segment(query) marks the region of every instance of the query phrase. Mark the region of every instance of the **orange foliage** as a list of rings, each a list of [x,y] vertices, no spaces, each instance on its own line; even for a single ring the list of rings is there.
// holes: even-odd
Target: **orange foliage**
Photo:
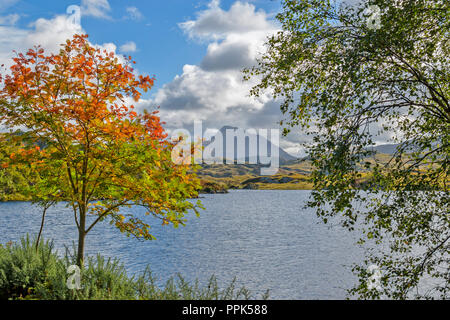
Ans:
[[[37,199],[45,193],[45,198],[71,203],[78,218],[77,225],[80,233],[86,234],[92,228],[84,226],[86,213],[96,215],[100,220],[109,216],[120,230],[139,237],[153,238],[148,232],[149,226],[141,220],[133,217],[123,221],[118,211],[121,206],[138,205],[146,208],[148,213],[160,218],[163,224],[183,224],[183,214],[194,207],[186,198],[196,196],[199,183],[188,171],[188,166],[177,166],[171,162],[172,143],[168,141],[157,111],[137,113],[129,102],[137,102],[141,96],[141,91],[145,92],[153,86],[155,79],[148,76],[135,75],[130,56],[122,62],[111,52],[94,47],[88,43],[87,35],[77,35],[63,44],[59,53],[46,55],[40,46],[30,49],[25,54],[17,53],[9,74],[0,77],[0,123],[11,128],[18,126],[27,128],[27,137],[34,137],[32,143],[24,144],[23,148],[10,155],[10,161],[28,161],[44,178],[35,191]],[[100,204],[89,206],[90,202],[97,199],[104,199]],[[41,150],[36,143],[42,143],[46,146]]]

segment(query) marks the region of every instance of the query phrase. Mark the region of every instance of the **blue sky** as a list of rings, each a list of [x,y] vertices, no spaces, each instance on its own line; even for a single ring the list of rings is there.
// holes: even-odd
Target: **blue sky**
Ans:
[[[243,83],[241,69],[255,65],[257,57],[263,52],[266,38],[280,29],[274,18],[280,7],[280,0],[199,0],[195,1],[179,0],[154,1],[136,0],[64,0],[54,1],[20,0],[0,0],[0,64],[9,65],[12,50],[24,51],[36,44],[40,44],[49,52],[56,51],[60,44],[77,33],[87,33],[92,44],[102,47],[119,55],[131,55],[137,62],[138,73],[156,76],[156,86],[135,105],[139,109],[152,109],[160,105],[160,115],[168,130],[183,128],[191,131],[195,120],[203,121],[204,128],[218,129],[227,124],[243,128],[277,128],[281,115],[278,102],[273,100],[269,93],[256,99],[249,96],[250,89],[258,80]],[[279,145],[292,154],[299,154],[304,137],[299,131],[281,141]],[[81,21],[75,23],[71,14],[67,13],[67,9],[71,4],[81,7]]]
[[[140,72],[156,76],[157,82],[156,89],[168,82],[181,72],[184,64],[199,64],[207,48],[207,42],[189,39],[178,24],[195,18],[197,13],[208,6],[209,1],[168,0],[164,1],[154,0],[108,0],[110,10],[104,10],[105,17],[89,15],[83,15],[81,19],[82,28],[89,34],[91,43],[115,43],[118,47],[132,40],[136,45],[136,51],[128,53],[138,62],[137,66]],[[14,23],[18,27],[26,29],[35,21],[40,18],[50,19],[57,15],[64,14],[70,5],[81,5],[81,1],[65,0],[52,1],[32,0],[0,0],[0,15],[5,16],[17,14],[21,17]],[[275,13],[279,7],[279,1],[261,0],[257,1],[250,1],[257,9],[264,10],[269,13]],[[220,2],[221,9],[228,10],[235,1],[231,0],[224,0]]]

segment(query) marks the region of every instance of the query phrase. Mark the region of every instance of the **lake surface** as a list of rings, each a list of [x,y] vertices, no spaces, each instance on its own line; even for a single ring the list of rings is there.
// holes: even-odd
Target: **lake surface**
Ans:
[[[257,190],[236,190],[226,194],[202,194],[201,201],[206,208],[198,219],[193,213],[189,215],[187,225],[178,229],[168,226],[161,226],[160,221],[150,216],[147,221],[151,223],[155,241],[139,241],[133,238],[128,238],[106,222],[96,225],[86,239],[86,253],[120,258],[130,274],[142,272],[149,264],[153,273],[162,282],[179,272],[188,280],[199,278],[202,283],[215,273],[220,284],[227,284],[236,276],[239,284],[247,286],[255,296],[270,288],[270,299],[342,299],[346,297],[346,290],[357,282],[351,271],[351,264],[360,261],[363,256],[362,249],[356,246],[357,234],[350,233],[339,227],[330,228],[319,221],[313,210],[302,209],[311,191]],[[41,216],[40,210],[25,202],[0,203],[0,243],[18,240],[27,233],[38,234]],[[70,246],[78,238],[72,212],[60,204],[48,211],[43,237],[52,240],[61,253],[65,245]],[[143,210],[139,208],[130,208],[135,214],[142,215]]]

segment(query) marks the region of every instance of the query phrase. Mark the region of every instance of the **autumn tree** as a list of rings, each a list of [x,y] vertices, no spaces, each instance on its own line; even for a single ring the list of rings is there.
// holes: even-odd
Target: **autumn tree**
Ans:
[[[257,96],[269,89],[280,102],[286,133],[298,125],[311,136],[312,143],[307,147],[315,168],[313,173],[314,189],[309,206],[317,209],[317,214],[326,223],[337,222],[350,230],[357,229],[363,233],[360,243],[371,242],[365,262],[354,267],[360,281],[350,292],[365,298],[448,298],[450,290],[450,199],[449,195],[450,117],[449,31],[450,2],[438,0],[381,0],[359,1],[307,0],[284,0],[282,12],[277,16],[283,30],[268,39],[267,49],[255,67],[247,70],[246,77],[257,77],[260,81],[251,92]],[[394,155],[386,160],[374,155],[373,144],[384,140],[399,145]],[[382,275],[379,287],[370,286],[371,265],[379,267]]]
[[[154,79],[147,76],[137,76],[133,70],[131,57],[120,60],[114,53],[92,46],[87,39],[87,35],[77,35],[63,44],[58,54],[45,54],[41,47],[35,47],[24,54],[18,53],[14,59],[14,65],[1,77],[0,100],[0,120],[2,125],[11,128],[22,128],[26,133],[19,149],[3,162],[2,167],[26,164],[39,174],[40,179],[31,187],[30,192],[44,207],[49,203],[64,202],[71,208],[78,231],[78,247],[77,264],[82,267],[86,236],[98,222],[107,219],[124,233],[143,239],[155,239],[150,232],[150,226],[144,219],[134,215],[122,213],[121,208],[135,206],[144,207],[146,214],[161,219],[163,224],[177,226],[185,222],[185,214],[191,209],[197,213],[197,205],[188,200],[196,196],[199,185],[197,178],[189,166],[176,164],[171,161],[172,142],[168,140],[156,112],[136,113],[130,102],[139,100],[141,94],[152,87]]]

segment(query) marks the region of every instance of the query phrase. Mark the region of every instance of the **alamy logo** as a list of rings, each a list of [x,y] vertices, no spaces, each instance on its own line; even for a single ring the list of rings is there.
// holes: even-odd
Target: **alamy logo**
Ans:
[[[381,290],[381,282],[382,274],[380,268],[376,265],[371,265],[367,270],[368,273],[372,275],[367,279],[367,288],[370,290]]]
[[[67,274],[69,274],[69,276],[66,283],[68,289],[73,290],[77,290],[81,289],[81,272],[80,268],[76,265],[70,265],[67,269]]]
[[[381,10],[379,6],[375,5],[370,5],[364,12],[366,16],[368,16],[367,21],[366,19],[367,26],[369,29],[374,30],[379,30],[381,27]]]
[[[66,13],[69,14],[70,14],[70,20],[72,24],[77,25],[81,25],[81,10],[80,6],[76,5],[71,5],[67,8]]]
[[[173,131],[171,139],[176,144],[172,151],[172,161],[177,164],[216,164],[220,163],[229,164],[256,164],[261,165],[260,172],[261,175],[273,175],[277,173],[279,168],[279,142],[280,134],[278,129],[252,129],[224,128],[216,133],[210,141],[204,141],[202,122],[194,121],[194,133],[193,137],[187,129],[178,129]]]

